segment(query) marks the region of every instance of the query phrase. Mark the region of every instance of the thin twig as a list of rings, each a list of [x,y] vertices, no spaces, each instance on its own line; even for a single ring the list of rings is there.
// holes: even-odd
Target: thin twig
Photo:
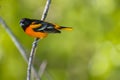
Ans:
[[[35,38],[34,43],[33,41],[32,47],[29,58],[28,66],[27,73],[27,80],[31,80],[31,68],[33,60],[33,59],[36,49],[39,39],[40,38]],[[49,8],[51,0],[47,0],[44,10],[42,16],[41,20],[46,20],[44,19],[48,16],[47,15]]]
[[[36,51],[36,49],[38,42],[39,39],[36,39],[33,43],[31,51],[29,58],[28,66],[27,73],[27,80],[30,80],[31,78],[31,71],[32,63],[35,51]],[[40,79],[39,78],[39,80],[40,80]]]
[[[46,19],[48,11],[50,6],[51,0],[47,0],[44,10],[42,16],[41,20],[45,21],[44,20]]]
[[[20,53],[26,62],[28,63],[28,61],[25,50],[16,37],[12,31],[3,19],[0,17],[0,22],[2,25],[2,26],[6,31],[14,43],[17,48],[20,52]],[[32,65],[32,69],[35,76],[37,80],[39,80],[39,78],[36,71],[35,70],[33,66]]]
[[[39,72],[38,73],[40,76],[41,78],[45,70],[47,65],[47,61],[46,60],[42,62],[40,66]]]
[[[24,49],[17,39],[16,37],[8,26],[4,20],[0,17],[0,22],[2,25],[2,26],[6,31],[14,43],[15,45],[18,49],[25,60],[28,61],[26,55],[26,53]]]

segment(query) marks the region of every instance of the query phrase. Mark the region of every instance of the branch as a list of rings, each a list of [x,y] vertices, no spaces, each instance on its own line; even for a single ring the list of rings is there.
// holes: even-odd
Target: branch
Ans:
[[[40,66],[39,72],[38,73],[40,76],[41,78],[45,70],[47,65],[47,61],[45,59],[45,62],[44,60]]]
[[[2,26],[6,31],[14,43],[15,45],[18,49],[25,60],[26,61],[28,61],[26,55],[26,53],[23,47],[17,39],[16,37],[11,30],[4,20],[0,17],[0,22],[2,25]]]
[[[31,80],[31,71],[32,63],[35,51],[36,51],[36,49],[38,42],[39,39],[35,39],[35,41],[33,43],[32,48],[30,53],[28,65],[27,74],[27,80]],[[38,80],[40,80],[39,78]]]
[[[46,19],[48,11],[50,6],[51,0],[47,0],[44,10],[42,16],[41,20],[45,21],[44,20]]]
[[[27,73],[27,80],[31,80],[31,70],[33,59],[36,49],[39,39],[40,38],[35,38],[34,42],[33,42],[30,54],[29,59]],[[51,1],[52,0],[47,0],[44,10],[42,16],[41,20],[45,21],[44,20],[46,19],[49,8]]]
[[[12,31],[3,19],[0,17],[0,22],[2,25],[2,26],[6,31],[10,37],[17,48],[24,59],[28,64],[28,61],[25,50],[18,40],[17,39],[13,32]],[[39,78],[36,71],[35,70],[33,66],[32,65],[32,69],[36,78],[39,79]]]

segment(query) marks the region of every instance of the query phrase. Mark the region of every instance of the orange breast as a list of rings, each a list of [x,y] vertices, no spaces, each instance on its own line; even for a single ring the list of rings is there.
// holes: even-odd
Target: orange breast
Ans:
[[[42,39],[43,38],[47,36],[47,33],[39,32],[32,31],[34,30],[30,27],[28,27],[28,29],[27,27],[25,31],[26,33],[27,34],[33,37],[40,38]]]

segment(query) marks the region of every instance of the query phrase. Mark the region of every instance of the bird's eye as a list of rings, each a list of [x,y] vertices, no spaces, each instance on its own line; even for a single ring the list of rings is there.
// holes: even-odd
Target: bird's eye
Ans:
[[[24,26],[24,23],[21,22],[20,25],[23,26]]]

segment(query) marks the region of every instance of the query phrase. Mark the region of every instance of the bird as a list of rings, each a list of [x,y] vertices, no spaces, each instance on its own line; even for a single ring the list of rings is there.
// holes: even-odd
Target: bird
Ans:
[[[46,36],[50,33],[61,33],[61,30],[72,30],[72,27],[68,27],[60,26],[56,24],[48,22],[42,20],[32,19],[26,18],[22,18],[20,21],[20,25],[26,34],[33,37],[42,39],[46,37],[48,37]]]

